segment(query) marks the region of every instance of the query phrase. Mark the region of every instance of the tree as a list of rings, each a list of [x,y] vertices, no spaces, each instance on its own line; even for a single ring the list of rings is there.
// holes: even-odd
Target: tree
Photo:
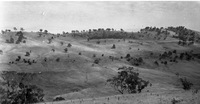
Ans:
[[[20,30],[23,31],[24,31],[24,28],[21,27]]]
[[[17,31],[17,28],[15,27],[13,27],[13,30]]]
[[[124,32],[124,30],[122,29],[119,30],[122,32]]]
[[[38,30],[41,32],[44,30],[42,29]]]
[[[107,27],[106,31],[110,31],[112,29],[108,28]]]
[[[107,82],[109,82],[114,89],[120,93],[123,94],[126,92],[131,93],[140,93],[144,88],[148,86],[149,82],[150,81],[146,81],[139,77],[139,73],[132,71],[135,69],[132,67],[122,67],[117,70],[119,70],[118,75],[113,77],[113,78],[107,80]]]
[[[43,32],[47,34],[49,32],[47,30],[43,30],[45,31]]]
[[[0,94],[2,94],[0,99],[0,103],[3,104],[25,104],[41,102],[43,101],[44,93],[43,95],[43,90],[35,85],[28,84],[31,80],[35,74],[25,73],[18,73],[14,71],[4,71],[1,75],[3,79],[3,82],[1,82],[0,90]]]

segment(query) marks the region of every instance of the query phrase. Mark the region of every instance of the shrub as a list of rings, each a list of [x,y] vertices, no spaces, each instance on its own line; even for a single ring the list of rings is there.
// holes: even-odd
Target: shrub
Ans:
[[[30,53],[28,52],[26,52],[25,56],[30,56]]]
[[[66,49],[65,47],[64,52],[67,53],[68,51],[67,47]]]
[[[100,41],[95,42],[98,44],[100,44]]]
[[[149,81],[146,81],[139,77],[139,73],[132,71],[134,70],[133,67],[124,67],[117,69],[121,71],[118,72],[118,75],[113,77],[113,78],[107,80],[107,82],[109,82],[113,88],[122,94],[126,91],[129,93],[140,93],[149,83]]]
[[[14,43],[14,38],[12,37],[10,37],[10,43]]]
[[[68,45],[68,47],[71,47],[72,46],[69,42]]]
[[[129,58],[130,56],[130,54],[127,54],[125,58]]]
[[[180,102],[180,100],[177,100],[174,98],[171,100],[172,104],[175,104]]]
[[[65,100],[63,97],[57,97],[52,101],[60,101]]]
[[[112,47],[111,48],[111,49],[115,49],[116,47],[114,43]]]
[[[60,60],[60,58],[57,58],[56,61],[59,62]]]
[[[191,82],[187,81],[187,79],[185,78],[180,78],[181,83],[182,83],[184,91],[185,90],[190,90],[193,85]]]
[[[131,64],[134,65],[138,66],[143,64],[144,62],[142,58],[143,57],[138,57],[140,58],[136,58],[132,59],[128,58],[127,61],[130,61]]]
[[[60,42],[61,46],[64,45],[64,42]]]
[[[94,62],[95,64],[99,64],[100,59],[95,59]]]

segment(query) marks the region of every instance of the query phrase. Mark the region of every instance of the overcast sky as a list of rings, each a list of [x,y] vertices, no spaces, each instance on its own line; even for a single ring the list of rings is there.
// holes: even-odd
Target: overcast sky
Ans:
[[[0,7],[0,28],[3,29],[7,28],[11,29],[14,27],[20,28],[21,27],[28,31],[37,31],[41,28],[55,33],[65,31],[78,30],[98,28],[106,28],[108,27],[118,29],[122,28],[128,31],[135,31],[143,27],[148,26],[166,27],[167,26],[177,26],[182,25],[188,28],[200,31],[200,2],[196,1],[191,2],[187,1],[182,2],[178,1],[178,2],[173,1],[169,2],[142,1],[128,1],[124,2],[116,1],[103,2],[91,1],[87,2],[81,1],[82,2],[76,1],[72,2],[68,1],[58,1],[60,2],[53,1],[49,2],[45,1],[42,2],[38,1],[23,1],[25,2],[19,1],[10,1],[6,2],[1,2]]]

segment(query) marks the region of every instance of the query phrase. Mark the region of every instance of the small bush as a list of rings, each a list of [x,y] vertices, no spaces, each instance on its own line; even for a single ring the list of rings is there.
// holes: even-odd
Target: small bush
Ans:
[[[72,45],[69,43],[67,47],[71,47]]]
[[[94,62],[95,64],[99,64],[100,59],[95,59]]]
[[[100,41],[95,42],[98,44],[100,44]]]
[[[96,57],[96,54],[93,54],[93,57]]]
[[[127,54],[125,58],[129,58],[130,56],[130,54]]]
[[[177,100],[173,98],[172,101],[171,99],[172,104],[175,104],[180,102],[180,100]]]
[[[57,97],[52,101],[60,101],[65,100],[63,97]]]
[[[30,56],[30,53],[28,52],[26,52],[25,56]]]
[[[60,60],[60,58],[57,58],[56,61],[59,62]]]
[[[187,79],[185,78],[180,78],[181,83],[182,83],[184,91],[185,90],[190,90],[193,85],[191,82],[187,81]]]
[[[65,47],[64,52],[67,53],[68,51],[67,47],[66,49]]]
[[[115,49],[116,47],[114,43],[112,47],[111,48],[111,49]]]

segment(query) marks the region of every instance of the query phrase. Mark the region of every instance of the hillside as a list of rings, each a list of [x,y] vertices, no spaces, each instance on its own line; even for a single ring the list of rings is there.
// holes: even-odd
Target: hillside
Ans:
[[[0,48],[3,52],[0,56],[0,71],[13,71],[34,74],[34,77],[30,83],[41,87],[44,91],[45,96],[44,98],[46,102],[52,101],[55,97],[60,96],[64,98],[71,104],[70,100],[79,99],[72,102],[78,103],[82,99],[89,99],[89,103],[83,102],[83,104],[95,103],[93,99],[95,99],[96,104],[107,103],[130,104],[128,103],[145,104],[158,104],[161,102],[168,104],[170,104],[172,99],[178,96],[185,101],[180,101],[180,103],[186,104],[194,99],[191,104],[199,103],[199,100],[195,97],[199,97],[199,93],[193,95],[192,91],[196,89],[200,89],[200,57],[193,55],[200,54],[200,49],[198,41],[195,41],[194,44],[188,45],[179,45],[178,43],[181,39],[174,38],[175,32],[170,30],[164,30],[160,33],[156,30],[149,31],[145,29],[139,32],[109,31],[93,31],[93,32],[61,34],[57,35],[49,33],[39,32],[22,32],[23,36],[22,36],[17,32],[8,32],[1,34],[0,41]],[[139,72],[142,78],[152,83],[152,86],[149,86],[139,94],[127,94],[122,96],[109,85],[106,80],[116,75],[118,71],[117,69],[124,66],[131,66]],[[186,77],[189,81],[193,83],[192,90],[188,91],[183,91],[179,77]],[[176,50],[176,53],[172,53],[171,58],[160,55],[165,53]],[[176,55],[178,56],[186,52],[190,55],[187,55],[182,58],[177,58],[173,60]],[[134,60],[140,57],[143,59],[143,63],[138,63]],[[10,36],[14,39],[14,43],[11,43],[6,42],[6,39],[10,40]],[[115,102],[118,96],[124,99],[117,102]],[[22,38],[19,44],[15,43],[19,38],[21,36]],[[124,58],[130,53],[131,59]],[[18,56],[21,56],[21,60],[17,61]],[[110,96],[108,102],[105,96]],[[117,48],[112,49],[113,43]],[[98,59],[98,63],[94,62]],[[158,65],[154,63],[157,61]],[[26,56],[27,53],[31,54]],[[135,99],[132,99],[133,95]],[[167,62],[167,64],[163,63]],[[159,96],[155,95],[159,94]]]

